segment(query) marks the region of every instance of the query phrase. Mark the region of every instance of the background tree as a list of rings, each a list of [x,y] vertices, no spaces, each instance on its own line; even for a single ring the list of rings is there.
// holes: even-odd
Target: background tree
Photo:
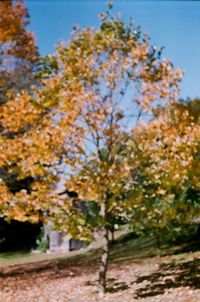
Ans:
[[[43,157],[43,164],[35,158],[39,144],[42,152],[38,158],[48,152],[47,141],[47,133],[45,143],[44,141],[48,108],[39,103],[39,96],[37,101],[28,94],[34,95],[33,84],[42,87],[42,80],[48,78],[49,74],[56,71],[56,65],[53,56],[48,56],[44,58],[40,58],[33,34],[26,29],[29,23],[29,16],[23,0],[2,0],[0,3],[0,106],[0,130],[1,148],[2,152],[0,169],[2,205],[0,211],[2,217],[8,220],[16,219],[21,221],[28,220],[32,222],[37,222],[42,217],[39,204],[36,207],[36,196],[46,195],[44,185],[38,186],[42,173],[50,164],[45,162]],[[36,194],[38,187],[40,187],[40,194]],[[32,168],[30,168],[31,158],[34,159],[32,163]],[[32,153],[26,155],[27,149]],[[30,150],[33,145],[36,147]],[[44,142],[43,146],[40,141]],[[31,192],[33,197],[31,198]]]
[[[18,100],[16,96],[18,94],[25,90],[30,92],[31,86],[36,83],[35,78],[35,72],[39,59],[37,47],[32,33],[27,30],[27,26],[29,23],[29,17],[28,12],[24,5],[24,1],[4,0],[0,2],[0,107],[0,112],[1,118],[0,127],[2,150],[4,145],[7,145],[7,149],[12,149],[11,145],[17,140],[16,136],[20,136],[30,125],[24,125],[20,130],[18,127],[20,120],[24,114],[22,106],[17,104]],[[4,162],[0,168],[0,175],[2,182],[5,186],[4,190],[9,192],[11,195],[16,193],[23,189],[30,191],[33,179],[31,175],[27,175],[24,179],[18,179],[19,173],[16,168],[12,169],[10,168],[15,166],[15,162],[9,163]],[[13,129],[6,128],[3,121],[3,116],[7,109],[5,103],[12,98],[11,106],[13,106],[9,113],[10,115],[10,120],[16,118],[16,129],[13,125]],[[16,116],[13,118],[13,111],[18,108]],[[28,110],[32,110],[30,106]],[[14,141],[11,139],[16,138]]]
[[[25,8],[23,0],[16,1],[14,0],[2,0],[0,3],[0,103],[5,102],[9,93],[17,93],[24,89],[30,89],[34,79],[33,72],[39,57],[35,41],[31,32],[27,31],[26,27],[29,23],[29,16],[26,8]]]
[[[199,113],[200,113],[199,100],[180,101],[175,104],[168,105],[155,111],[155,118],[145,125],[141,125],[134,129],[133,134],[134,139],[132,143],[134,147],[137,141],[138,151],[134,148],[136,161],[138,161],[137,173],[141,180],[140,185],[140,197],[143,205],[142,212],[140,205],[135,207],[133,213],[133,226],[135,223],[135,219],[139,218],[137,227],[144,231],[151,231],[156,235],[158,243],[161,232],[165,231],[169,232],[176,228],[180,229],[191,224],[195,217],[199,216],[200,189],[199,176],[199,154],[200,150],[199,139],[200,135]],[[135,160],[132,165],[135,167]]]

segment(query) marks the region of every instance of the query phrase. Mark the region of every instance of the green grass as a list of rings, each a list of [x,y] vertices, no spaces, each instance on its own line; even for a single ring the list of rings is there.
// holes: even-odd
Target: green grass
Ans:
[[[56,259],[67,259],[71,258],[82,255],[86,255],[86,259],[88,254],[88,252],[90,256],[94,253],[95,256],[96,254],[96,250],[99,249],[99,255],[100,253],[101,242],[100,241],[94,244],[93,243],[93,248],[89,248],[90,252],[89,253],[87,247],[85,250],[82,250],[63,253],[54,253],[38,252],[38,253],[27,251],[10,252],[4,253],[0,253],[0,267],[22,264],[38,262],[47,260]],[[128,232],[128,227],[124,224],[116,233],[116,238],[118,238],[122,236]]]
[[[39,261],[42,259],[46,258],[47,254],[43,253],[39,254],[35,254],[30,252],[23,251],[19,252],[21,251],[17,252],[13,252],[1,253],[0,256],[0,265],[1,267],[4,266],[21,264],[34,261]]]
[[[179,253],[179,251],[186,252],[191,251],[192,245],[197,250],[200,250],[200,247],[192,244],[191,241],[180,244],[176,246],[166,243],[159,249],[157,248],[155,239],[151,236],[147,237],[137,237],[132,233],[128,233],[127,227],[117,233],[117,239],[115,243],[111,244],[110,261],[112,263],[123,261],[128,261],[132,259],[135,261],[138,259],[142,260],[149,257],[170,255]],[[93,248],[89,248],[85,250],[81,250],[77,251],[62,253],[56,253],[50,254],[42,252],[38,253],[25,252],[5,253],[0,253],[0,268],[20,265],[25,264],[35,264],[35,266],[39,265],[40,268],[43,263],[49,265],[56,265],[60,267],[64,267],[70,265],[86,265],[89,263],[93,262],[94,264],[98,263],[101,253],[101,242],[98,242]],[[193,242],[196,244],[196,241]]]
[[[21,252],[1,253],[0,256],[0,267],[4,267],[9,266],[24,264],[39,262],[52,260],[57,259],[62,259],[62,258],[66,259],[75,257],[76,255],[80,255],[86,252],[84,251],[72,251],[74,252],[58,253],[49,253],[41,252],[37,253],[33,252]]]

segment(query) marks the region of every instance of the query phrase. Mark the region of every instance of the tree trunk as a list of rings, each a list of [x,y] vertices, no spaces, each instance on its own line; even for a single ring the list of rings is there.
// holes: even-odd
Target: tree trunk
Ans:
[[[100,263],[99,272],[99,291],[100,295],[103,295],[105,293],[106,289],[106,276],[108,264],[109,252],[109,231],[106,222],[107,218],[106,208],[106,203],[105,199],[101,202],[100,209],[100,216],[102,217],[103,225],[103,246],[103,250]]]
[[[114,233],[115,231],[113,227],[110,231],[111,233],[111,240],[113,244],[115,242],[115,238]]]
[[[100,266],[99,271],[99,290],[101,294],[104,294],[106,290],[106,276],[108,264],[109,252],[109,232],[106,226],[104,226],[103,233],[103,252],[101,258]]]
[[[159,234],[156,233],[155,235],[156,239],[157,248],[160,249],[161,247],[160,237]]]

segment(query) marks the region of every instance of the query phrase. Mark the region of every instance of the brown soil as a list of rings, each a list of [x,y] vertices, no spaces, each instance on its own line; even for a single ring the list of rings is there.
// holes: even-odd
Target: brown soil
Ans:
[[[144,258],[142,254],[123,260],[118,258],[113,260],[109,266],[107,288],[107,292],[104,297],[99,297],[97,285],[97,277],[99,250],[86,257],[80,256],[73,257],[70,261],[62,259],[10,267],[2,268],[0,279],[0,302],[91,302],[95,301],[102,302],[130,302],[134,301],[155,302],[200,302],[200,252],[184,253],[159,257],[157,256],[148,256]]]

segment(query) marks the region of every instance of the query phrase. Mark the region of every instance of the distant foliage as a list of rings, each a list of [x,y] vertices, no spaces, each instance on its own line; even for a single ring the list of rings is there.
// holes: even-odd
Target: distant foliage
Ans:
[[[196,99],[185,102],[181,101],[175,104],[166,106],[160,109],[156,114],[157,116],[151,121],[145,125],[138,126],[133,132],[134,136],[133,147],[137,142],[138,150],[135,154],[133,166],[136,170],[135,163],[138,162],[137,172],[141,180],[139,186],[139,204],[135,206],[133,217],[133,226],[137,222],[135,227],[144,231],[151,231],[155,234],[162,233],[164,230],[169,232],[175,228],[185,227],[193,222],[195,217],[199,217],[200,205],[200,164],[199,160],[200,148],[200,101]]]
[[[18,1],[10,0],[2,0],[0,3],[0,103],[5,102],[10,94],[14,94],[21,91],[23,89],[30,89],[30,87],[33,82],[33,72],[39,57],[37,48],[32,33],[28,31],[26,27],[29,23],[29,16],[22,0]]]

